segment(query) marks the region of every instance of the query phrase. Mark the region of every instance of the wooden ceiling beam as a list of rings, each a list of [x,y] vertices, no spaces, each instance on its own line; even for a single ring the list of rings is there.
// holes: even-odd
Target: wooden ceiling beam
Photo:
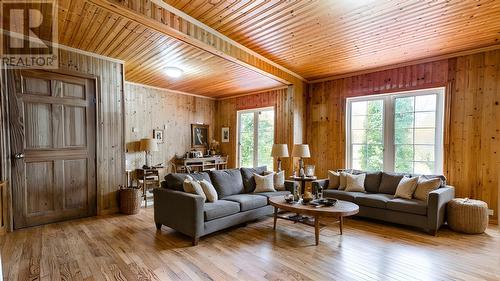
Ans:
[[[88,2],[119,16],[140,24],[157,32],[176,39],[196,47],[227,60],[242,66],[287,85],[306,82],[304,78],[297,74],[281,66],[242,46],[216,31],[179,11],[161,1],[152,1],[152,5],[155,9],[137,11],[127,7],[125,2],[114,0],[88,0]]]

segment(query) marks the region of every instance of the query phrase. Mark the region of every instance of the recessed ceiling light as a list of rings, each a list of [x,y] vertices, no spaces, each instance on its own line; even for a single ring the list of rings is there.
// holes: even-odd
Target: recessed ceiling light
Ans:
[[[177,67],[166,67],[165,70],[166,75],[172,78],[178,78],[183,75],[183,70]]]

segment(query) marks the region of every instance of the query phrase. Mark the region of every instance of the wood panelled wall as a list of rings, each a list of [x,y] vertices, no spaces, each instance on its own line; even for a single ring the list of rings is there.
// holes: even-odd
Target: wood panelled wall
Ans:
[[[224,155],[229,155],[229,167],[233,168],[237,166],[237,142],[237,112],[241,110],[274,106],[275,108],[275,143],[288,143],[291,154],[291,151],[294,140],[294,98],[292,89],[288,88],[275,90],[244,96],[221,100],[217,101],[216,108],[216,132],[215,138],[221,140],[221,127],[230,127],[230,141],[227,143],[221,143],[221,150]],[[289,159],[283,159],[282,165],[285,170],[287,175],[291,175],[292,163]]]
[[[345,166],[346,149],[345,136],[345,98],[442,86],[446,87],[445,134],[444,146],[445,154],[444,172],[450,184],[456,187],[458,197],[467,197],[480,199],[486,201],[491,209],[495,209],[495,219],[498,208],[498,197],[500,150],[500,51],[493,51],[451,59],[426,63],[311,84],[307,103],[307,140],[311,147],[312,157],[307,162],[316,165],[316,173],[321,177],[325,177],[328,169],[339,169]]]
[[[116,212],[118,208],[117,191],[120,185],[125,184],[124,150],[125,152],[124,137],[123,71],[123,64],[119,62],[93,57],[59,48],[59,68],[57,72],[83,76],[96,79],[97,83],[97,175],[97,206],[98,214],[106,214]],[[11,155],[10,148],[7,147],[2,153],[2,163],[10,165],[9,155]],[[2,167],[2,180],[9,180],[9,167]],[[6,122],[4,117],[1,122]]]
[[[175,156],[183,156],[185,152],[191,150],[191,124],[197,123],[209,125],[210,137],[212,139],[215,128],[215,100],[179,94],[171,91],[130,83],[125,83],[125,103],[126,107],[125,112],[125,119],[126,127],[125,140],[127,144],[127,152],[126,157],[128,164],[127,169],[141,168],[144,164],[145,158],[144,152],[138,152],[138,143],[141,138],[153,138],[153,129],[159,129],[164,130],[164,143],[158,145],[160,151],[152,153],[152,163],[157,164],[162,162],[170,168],[168,164]],[[133,127],[137,130],[135,132],[131,131]]]

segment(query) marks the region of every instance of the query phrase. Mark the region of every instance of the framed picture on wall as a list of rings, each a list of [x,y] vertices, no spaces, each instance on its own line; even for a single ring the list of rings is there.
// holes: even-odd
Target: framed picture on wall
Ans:
[[[229,142],[229,127],[223,127],[222,130],[222,136],[221,138],[222,142],[226,143]]]
[[[159,129],[154,129],[153,132],[153,139],[156,139],[158,144],[164,143],[164,131]]]
[[[209,135],[209,125],[199,124],[191,124],[191,128],[192,138],[191,144],[192,148],[204,148],[208,147]]]

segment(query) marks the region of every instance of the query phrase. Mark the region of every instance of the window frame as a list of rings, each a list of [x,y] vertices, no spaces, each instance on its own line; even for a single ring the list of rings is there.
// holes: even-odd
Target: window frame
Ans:
[[[259,151],[258,146],[259,119],[259,112],[266,111],[273,111],[274,117],[274,124],[273,141],[275,138],[276,116],[276,111],[274,106],[270,106],[268,107],[264,107],[240,110],[237,111],[237,121],[236,144],[236,150],[237,160],[236,158],[237,167],[240,168],[241,166],[241,145],[240,141],[241,127],[241,115],[247,113],[254,113],[253,120],[254,124],[253,133],[253,143],[254,147],[253,154],[253,168],[258,167],[258,155]]]
[[[395,136],[395,110],[394,106],[396,98],[423,96],[432,94],[436,94],[436,110],[435,133],[435,157],[434,174],[443,174],[444,148],[444,136],[445,100],[445,87],[432,88],[397,92],[375,95],[346,98],[345,126],[346,130],[346,145],[345,143],[346,155],[345,164],[347,168],[352,168],[352,159],[351,118],[352,106],[353,102],[383,100],[383,137],[384,141],[383,158],[383,170],[389,172],[394,172],[395,166],[395,155],[396,151]]]

